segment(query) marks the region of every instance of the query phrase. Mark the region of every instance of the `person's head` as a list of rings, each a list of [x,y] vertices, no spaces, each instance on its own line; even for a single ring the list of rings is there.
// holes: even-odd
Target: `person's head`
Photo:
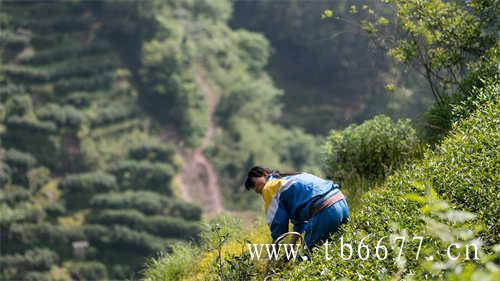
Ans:
[[[245,183],[245,188],[248,190],[253,189],[256,193],[261,193],[263,188],[266,183],[269,176],[272,172],[269,168],[266,168],[258,166],[254,166],[249,170]]]

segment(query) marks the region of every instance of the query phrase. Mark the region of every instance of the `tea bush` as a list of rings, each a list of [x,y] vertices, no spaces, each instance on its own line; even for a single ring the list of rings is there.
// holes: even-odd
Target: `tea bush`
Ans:
[[[149,259],[147,263],[147,267],[145,273],[145,281],[167,281],[182,280],[182,279],[193,265],[196,258],[200,253],[200,249],[188,244],[179,244],[181,243],[172,245],[172,252],[169,254],[161,254],[158,257]]]
[[[8,166],[10,171],[13,183],[18,184],[24,185],[28,185],[28,179],[26,175],[28,171],[34,167],[37,163],[36,159],[30,154],[13,149],[9,149],[4,152],[2,157],[5,162]]]
[[[110,191],[117,188],[117,183],[115,177],[112,175],[101,172],[91,172],[89,173],[74,174],[66,177],[59,183],[59,187],[64,191],[69,193],[76,192],[83,192],[92,193],[105,192]]]
[[[41,248],[35,248],[35,249],[27,251],[23,254],[4,255],[0,257],[0,267],[3,269],[9,267],[15,268],[19,271],[21,270],[25,271],[30,270],[37,270],[41,271],[50,269],[53,264],[57,263],[59,259],[57,253],[47,249]]]
[[[108,170],[112,174],[116,176],[119,185],[122,190],[129,189],[141,189],[155,191],[167,195],[171,195],[172,193],[170,182],[175,173],[174,169],[169,164],[153,163],[146,161],[123,161],[111,165]]]
[[[500,238],[500,217],[498,213],[500,209],[500,198],[495,195],[499,193],[500,179],[498,175],[500,168],[499,161],[500,157],[498,147],[500,140],[500,107],[498,91],[498,85],[496,88],[486,87],[490,101],[476,110],[469,118],[455,125],[451,135],[447,137],[432,155],[427,155],[425,163],[426,173],[439,193],[461,208],[476,213],[486,222],[488,239],[492,243]]]
[[[49,104],[37,110],[37,116],[39,120],[50,121],[54,123],[59,128],[66,128],[74,130],[78,130],[80,126],[84,121],[85,119],[84,115],[78,110],[72,106],[61,106],[54,104]]]
[[[163,162],[171,162],[174,158],[175,154],[175,150],[173,147],[163,144],[150,144],[146,143],[144,144],[136,145],[129,149],[128,155],[131,159],[136,160],[146,160],[156,162],[154,161]]]
[[[68,269],[71,277],[75,280],[87,281],[100,280],[106,280],[108,275],[107,270],[105,265],[99,262],[74,262],[69,264]]]
[[[90,202],[91,209],[135,209],[147,214],[156,214],[161,213],[163,209],[170,204],[170,199],[155,192],[143,191],[129,191],[122,192],[112,192],[95,195]]]
[[[406,161],[419,155],[421,151],[419,141],[414,130],[410,124],[410,120],[402,120],[395,122],[383,115],[380,115],[359,125],[352,125],[342,131],[332,131],[329,136],[325,147],[328,167],[332,175],[339,178],[350,177],[357,174],[369,178],[377,178],[386,175],[387,172],[393,170]]]
[[[66,202],[66,208],[77,209],[85,208],[94,194],[108,192],[117,189],[117,183],[114,176],[103,172],[91,172],[87,173],[75,174],[65,177],[59,184],[59,189],[63,192],[63,196]]]
[[[188,222],[181,218],[168,217],[164,216],[146,216],[135,210],[103,210],[93,214],[88,217],[88,221],[91,223],[95,223],[105,225],[123,225],[132,229],[145,231],[151,234],[162,237],[182,237],[189,238],[187,237],[195,238],[200,232],[201,228],[199,224],[194,222]]]

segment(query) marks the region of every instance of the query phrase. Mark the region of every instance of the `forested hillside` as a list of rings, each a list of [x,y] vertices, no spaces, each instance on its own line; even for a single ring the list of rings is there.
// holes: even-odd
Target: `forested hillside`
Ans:
[[[176,153],[206,146],[205,154],[216,169],[229,209],[245,201],[238,193],[242,174],[255,160],[292,169],[315,168],[316,139],[297,129],[289,131],[276,124],[281,112],[281,91],[275,88],[263,68],[267,62],[270,46],[263,36],[243,30],[233,31],[226,23],[231,13],[231,4],[225,1],[106,1],[36,2],[2,1],[0,10],[1,36],[1,66],[0,70],[1,96],[1,184],[0,199],[1,255],[0,259],[2,280],[72,280],[135,279],[139,277],[146,258],[160,251],[168,251],[175,241],[199,241],[201,207],[183,200],[180,183],[173,180],[181,171],[196,178],[196,171],[185,170],[190,159]],[[209,112],[202,82],[208,84],[216,96],[218,106],[215,112]],[[212,116],[215,136],[202,144]],[[243,209],[255,208],[253,197]],[[206,190],[194,190],[203,197]]]
[[[149,84],[133,79],[138,70],[127,49],[146,40],[147,33],[138,34],[140,24],[145,24],[150,35],[154,33],[154,18],[144,13],[153,8],[131,2],[117,7],[111,3],[85,2],[39,2],[2,2],[2,63],[1,72],[2,94],[2,204],[2,255],[0,259],[3,280],[48,280],[55,279],[93,280],[130,278],[140,270],[144,257],[168,248],[172,241],[195,239],[200,231],[201,208],[184,202],[173,195],[171,180],[180,167],[171,144],[161,142],[151,132],[151,123],[141,105],[138,91]],[[125,42],[132,44],[119,48]]]
[[[279,1],[234,1],[234,13],[229,24],[236,28],[243,28],[264,34],[270,40],[273,50],[267,69],[277,86],[285,91],[284,103],[287,109],[280,120],[286,125],[300,125],[309,133],[326,135],[330,129],[346,127],[352,123],[358,123],[382,113],[394,118],[417,118],[433,100],[428,93],[428,87],[425,82],[413,69],[399,65],[386,54],[386,50],[378,43],[370,39],[370,35],[363,30],[361,22],[373,14],[381,15],[389,22],[388,33],[395,36],[398,32],[394,25],[395,15],[391,6],[387,5],[387,1],[371,0],[354,1],[350,0],[326,0],[304,1],[297,0]],[[327,9],[334,11],[330,19],[321,18],[321,14]]]

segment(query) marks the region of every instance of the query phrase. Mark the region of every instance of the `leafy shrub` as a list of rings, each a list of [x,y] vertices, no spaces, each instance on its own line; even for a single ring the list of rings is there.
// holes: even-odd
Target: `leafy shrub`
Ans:
[[[58,128],[64,128],[64,127],[75,130],[79,129],[80,125],[84,122],[85,117],[80,111],[75,108],[71,106],[60,106],[56,104],[49,104],[37,110],[37,116],[39,120],[50,121],[57,125]]]
[[[45,212],[49,217],[54,218],[65,214],[66,213],[66,209],[64,205],[58,202],[55,202],[50,204],[45,207]]]
[[[71,242],[78,240],[85,240],[84,231],[80,228],[56,225],[46,222],[34,224],[31,223],[13,224],[8,231],[8,243],[2,243],[3,249],[7,251],[16,250],[19,248],[27,246],[32,247],[47,247],[58,253],[62,260],[63,259],[72,256],[72,251]]]
[[[127,191],[123,192],[114,192],[95,195],[90,202],[91,209],[135,209],[147,214],[160,214],[170,203],[170,199],[155,192],[143,191]]]
[[[114,176],[103,172],[91,172],[87,173],[75,174],[67,176],[59,183],[59,187],[64,191],[69,192],[84,192],[91,193],[106,192],[117,188],[117,184],[116,180]]]
[[[105,265],[99,262],[91,261],[86,262],[80,262],[70,263],[67,269],[68,269],[71,277],[75,280],[79,280],[83,281],[85,280],[90,281],[99,280],[103,280],[107,279],[107,269]]]
[[[32,155],[14,149],[10,149],[5,152],[3,158],[10,168],[13,183],[23,185],[28,185],[27,172],[36,165],[37,161]]]
[[[458,103],[453,105],[452,113],[455,121],[459,121],[468,117],[472,114],[479,108],[484,106],[488,103],[496,103],[495,99],[497,99],[499,86],[498,78],[493,79],[481,79],[482,83],[481,87],[472,86],[469,93],[467,97],[463,99]]]
[[[149,254],[166,249],[165,241],[157,237],[147,233],[143,231],[139,231],[133,230],[127,227],[115,225],[116,226],[109,227],[107,232],[100,236],[92,238],[96,240],[96,242],[100,244],[104,247],[111,246],[129,250],[134,250],[139,252],[142,254]]]
[[[33,270],[41,271],[48,270],[54,264],[59,260],[57,253],[45,248],[35,248],[35,249],[26,251],[24,254],[20,254],[6,255],[0,257],[0,266],[3,268],[10,267],[15,268],[18,270],[26,271]]]
[[[11,171],[10,167],[5,163],[6,162],[0,161],[0,188],[4,188],[3,187],[11,182]]]
[[[492,92],[494,99],[480,107],[467,119],[455,125],[451,135],[445,139],[433,154],[428,156],[428,160],[425,162],[428,176],[432,181],[437,191],[452,202],[464,209],[478,214],[487,224],[490,242],[494,242],[500,234],[500,217],[497,212],[500,208],[500,198],[496,196],[500,182],[498,175],[498,159],[500,159],[498,144],[500,140],[500,98]]]
[[[28,171],[27,176],[28,179],[29,189],[34,192],[38,191],[51,180],[51,175],[50,170],[45,167],[38,167]]]
[[[103,210],[92,214],[88,217],[88,221],[92,223],[107,225],[123,225],[136,230],[142,230],[160,237],[175,237],[188,239],[190,238],[194,238],[199,234],[201,229],[198,223],[184,221],[184,219],[164,216],[146,216],[135,210]]]
[[[12,116],[7,119],[6,123],[8,130],[12,130],[27,131],[33,133],[39,133],[50,134],[55,132],[56,128],[55,124],[49,121],[40,121],[21,117],[17,116]]]
[[[333,175],[337,177],[341,177],[351,176],[357,174],[370,178],[377,178],[385,175],[409,159],[416,157],[420,153],[419,143],[415,131],[410,125],[410,120],[401,120],[395,123],[388,117],[380,115],[373,119],[365,122],[360,125],[352,125],[342,131],[332,131],[328,139],[326,146],[328,168]]]
[[[115,177],[109,174],[102,172],[91,172],[89,173],[75,174],[67,176],[59,183],[59,187],[63,193],[66,201],[66,207],[73,209],[79,209],[88,206],[91,197],[97,193],[108,192],[117,188],[117,183]]]
[[[31,115],[33,111],[33,107],[31,97],[27,95],[15,95],[9,99],[6,104],[6,117],[17,116],[23,117],[24,116],[29,116]]]
[[[479,107],[489,100],[491,101],[495,96],[498,86],[498,64],[500,60],[500,48],[494,46],[488,50],[476,61],[472,63],[468,66],[468,73],[460,83],[458,89],[453,96],[443,96],[440,102],[436,103],[424,114],[424,118],[420,121],[419,136],[425,141],[433,145],[442,140],[451,129],[454,122],[467,117]]]
[[[133,105],[125,104],[114,104],[111,106],[107,107],[100,110],[92,117],[91,122],[91,127],[96,128],[102,126],[104,126],[130,118],[136,114]]]
[[[22,280],[29,281],[51,281],[53,280],[51,276],[49,274],[36,271],[31,271],[33,272],[28,272],[23,276]]]
[[[424,113],[423,117],[418,124],[418,128],[419,138],[428,143],[432,145],[437,143],[444,138],[451,128],[453,123],[452,118],[453,118],[452,107],[453,99],[446,96],[442,98],[444,101],[435,103]]]
[[[78,77],[60,80],[54,83],[54,92],[60,95],[64,95],[70,92],[85,91],[90,92],[99,90],[104,88],[108,88],[110,84],[113,80],[113,75],[109,71],[102,74],[92,76],[84,78]]]
[[[170,165],[158,163],[153,163],[145,161],[123,161],[110,165],[108,171],[112,174],[116,176],[119,185],[121,189],[143,189],[156,191],[162,194],[171,195],[172,191],[170,186],[170,182],[174,174],[172,167]]]
[[[128,155],[130,159],[137,160],[143,160],[163,162],[172,162],[174,158],[175,154],[175,150],[173,147],[163,144],[158,144],[146,143],[144,144],[137,145],[129,149]]]
[[[144,274],[144,281],[171,280],[173,281],[182,279],[193,265],[193,263],[200,252],[199,249],[188,244],[177,243],[172,246],[172,252],[169,254],[162,254],[158,257],[149,259],[147,263],[147,268]]]
[[[77,92],[70,94],[64,99],[64,103],[69,104],[79,109],[87,107],[91,104],[92,98],[92,97],[89,93],[83,92]]]
[[[12,205],[15,205],[20,202],[28,200],[32,195],[30,191],[23,187],[17,185],[15,186],[10,186],[4,191],[7,191],[3,194],[2,201],[6,202]]]
[[[109,44],[104,41],[94,40],[91,45],[87,45],[83,46],[79,44],[71,44],[69,43],[62,46],[58,46],[53,48],[41,50],[37,52],[34,56],[22,58],[21,61],[32,64],[46,64],[51,62],[68,58],[90,54],[94,54],[103,52],[109,48]]]
[[[155,192],[143,191],[126,191],[124,192],[114,192],[96,195],[90,200],[90,206],[94,209],[133,209],[138,210],[147,215],[161,214],[173,216],[177,217],[181,217],[187,220],[199,220],[201,217],[201,208],[195,205],[175,200]]]
[[[202,211],[200,207],[194,204],[180,201],[173,201],[163,213],[174,217],[181,217],[186,220],[196,221],[201,219]]]
[[[48,80],[50,75],[45,69],[27,66],[15,65],[5,65],[2,70],[12,81],[19,83],[44,82]]]
[[[238,30],[235,34],[234,38],[238,47],[236,49],[241,60],[248,69],[252,74],[257,75],[262,72],[264,66],[266,66],[270,52],[270,45],[266,38],[260,34],[258,34],[244,30]]]

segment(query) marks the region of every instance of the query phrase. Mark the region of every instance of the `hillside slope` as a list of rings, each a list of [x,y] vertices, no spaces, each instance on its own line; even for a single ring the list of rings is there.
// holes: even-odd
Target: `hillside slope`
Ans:
[[[476,111],[467,118],[455,124],[450,134],[436,150],[427,150],[423,158],[398,170],[378,187],[362,196],[360,206],[351,217],[351,221],[340,232],[332,235],[329,250],[331,260],[327,260],[322,246],[316,249],[308,262],[296,262],[287,266],[273,268],[269,273],[274,276],[272,280],[333,280],[345,278],[351,280],[473,280],[480,276],[486,280],[496,280],[499,276],[498,265],[500,237],[498,232],[500,203],[498,196],[498,167],[500,135],[500,100],[498,83],[492,83],[479,90],[481,98]],[[237,232],[229,224],[224,237],[231,237],[221,247],[222,263],[217,261],[217,244],[207,247],[205,251],[191,256],[189,251],[183,251],[184,262],[177,263],[167,256],[149,267],[146,273],[146,280],[240,280],[261,280],[267,276],[264,271],[265,260],[251,261],[245,243],[270,243],[267,228],[262,222],[251,229]],[[447,246],[457,243],[478,245],[480,261],[466,260],[463,252],[455,251],[454,255],[462,253],[461,257],[456,262],[447,257]],[[345,260],[340,259],[340,236],[345,243],[351,243],[354,250],[353,258]],[[360,259],[356,251],[361,244],[369,246],[371,253],[367,260]],[[398,260],[400,240],[396,243],[396,237],[405,237],[407,243],[402,252],[403,259]],[[375,252],[378,241],[388,252],[379,250],[380,257],[387,253],[386,258],[378,259]],[[410,241],[417,236],[423,236],[423,243],[419,249],[418,240]],[[362,250],[362,256],[366,255],[366,250]],[[175,263],[177,270],[172,272]],[[223,270],[219,269],[221,263]]]

